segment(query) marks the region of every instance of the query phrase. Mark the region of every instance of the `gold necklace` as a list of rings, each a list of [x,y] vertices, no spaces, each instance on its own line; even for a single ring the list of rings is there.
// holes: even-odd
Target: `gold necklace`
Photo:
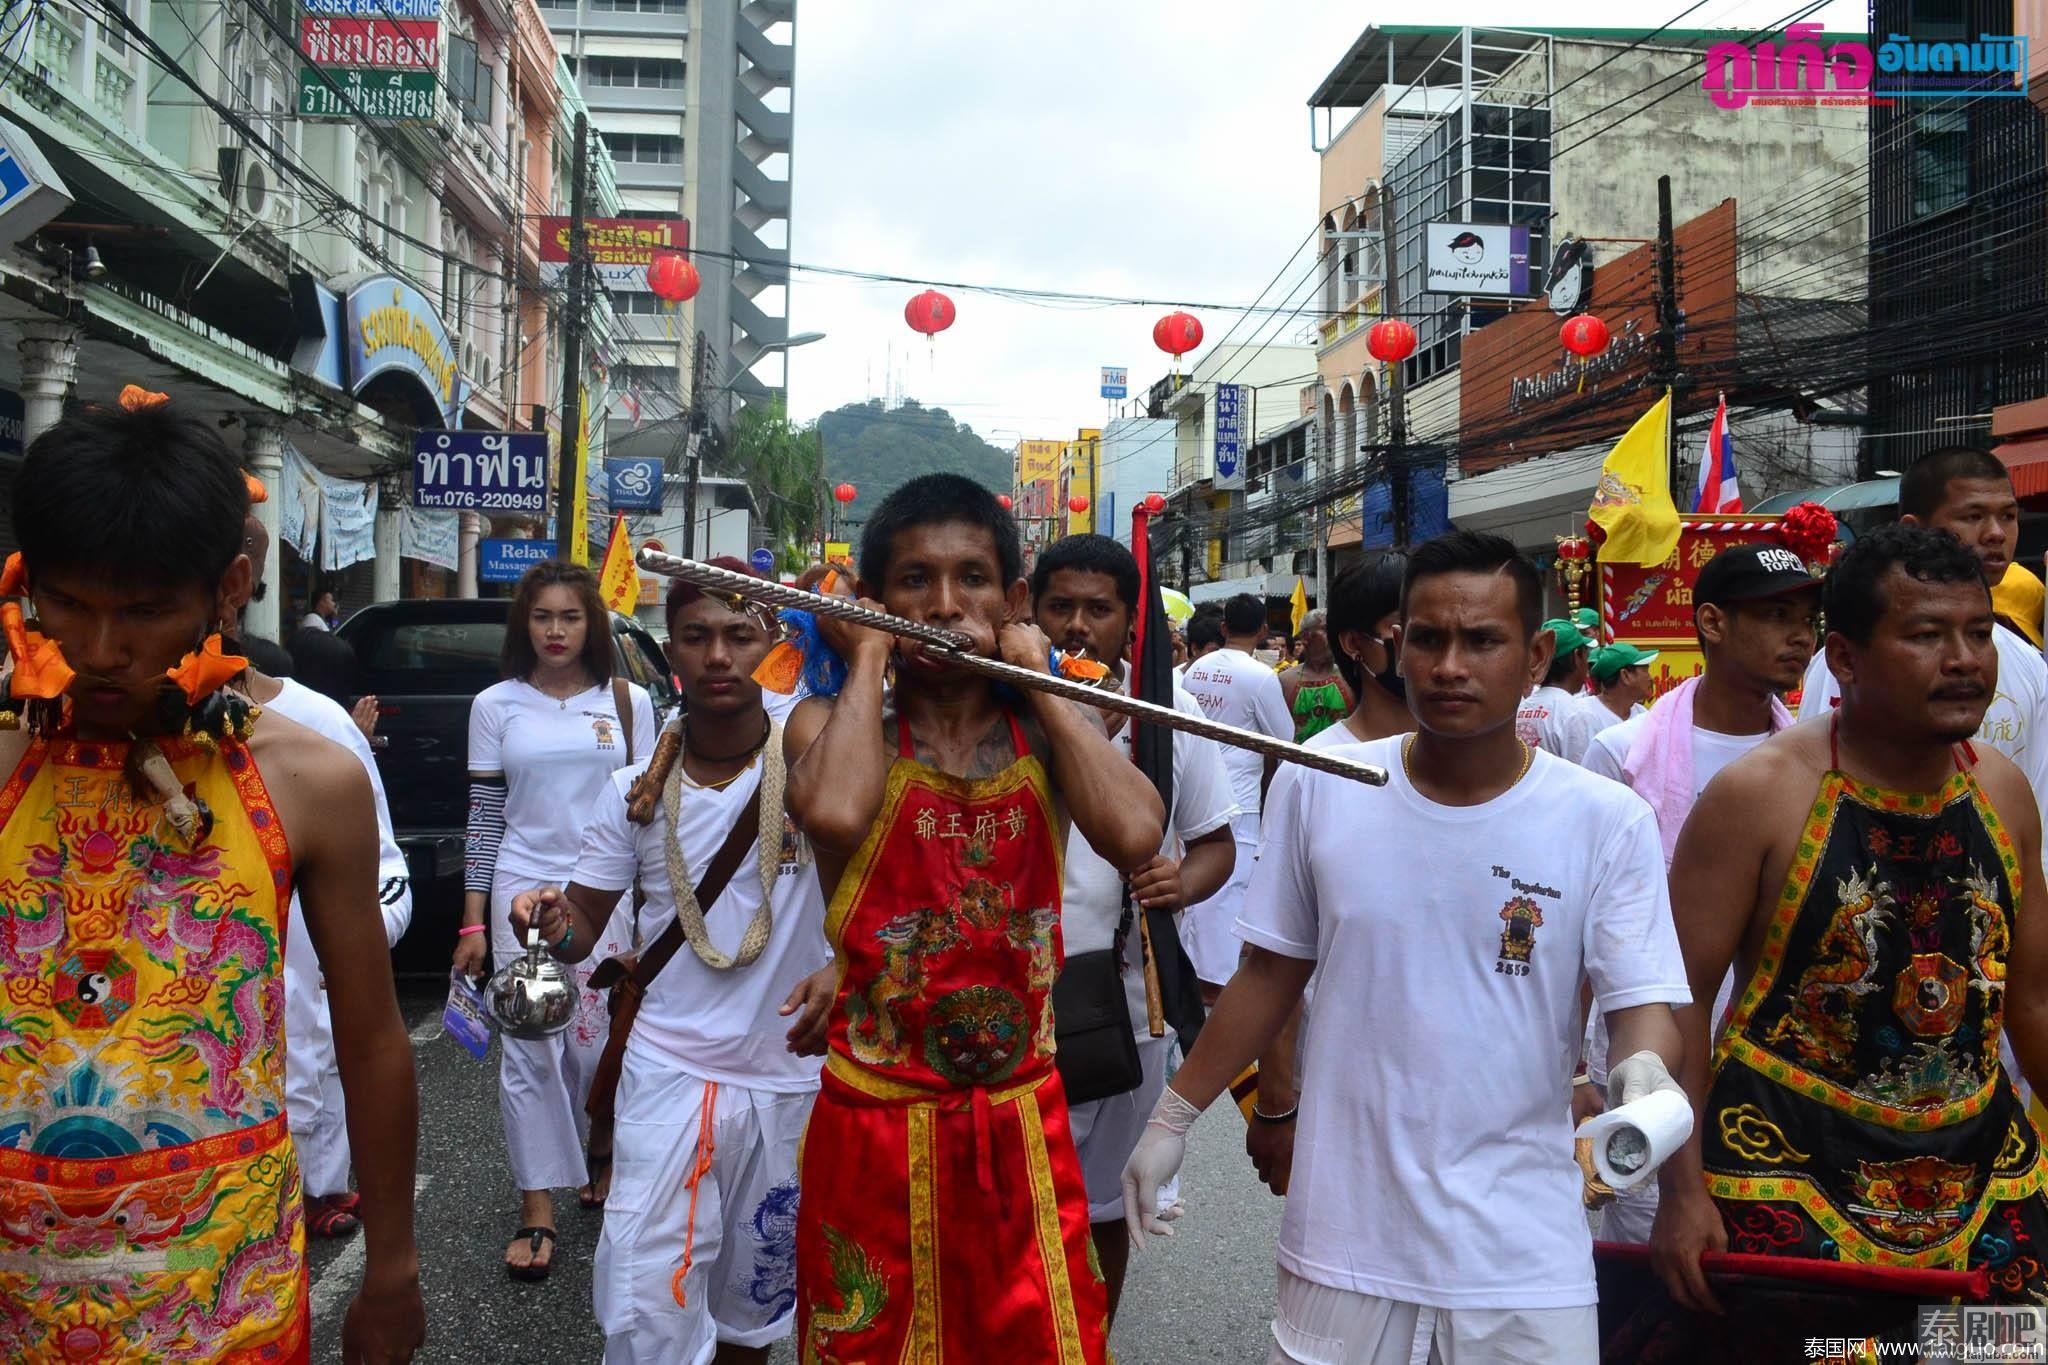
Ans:
[[[1403,773],[1412,788],[1416,786],[1412,770],[1411,755],[1416,738],[1415,734],[1411,733],[1404,738],[1400,752]],[[1525,742],[1518,740],[1523,752],[1523,759],[1515,778],[1507,785],[1510,790],[1526,776],[1533,764],[1534,748]]]
[[[763,739],[752,748],[745,766],[727,778],[713,783],[700,783],[689,777],[686,761],[688,757],[705,757],[699,754],[693,754],[689,748],[687,722],[683,725],[684,761],[678,761],[676,770],[684,784],[695,790],[722,791],[750,771],[758,761],[763,748],[772,734],[773,719],[767,719]],[[711,762],[731,761],[727,759],[706,759]]]

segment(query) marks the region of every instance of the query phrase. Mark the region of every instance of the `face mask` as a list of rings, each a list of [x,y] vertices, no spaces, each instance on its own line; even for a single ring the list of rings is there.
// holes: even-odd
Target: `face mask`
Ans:
[[[1396,643],[1392,638],[1376,639],[1387,660],[1387,666],[1382,672],[1370,673],[1376,683],[1396,700],[1405,700],[1405,681],[1396,670]]]

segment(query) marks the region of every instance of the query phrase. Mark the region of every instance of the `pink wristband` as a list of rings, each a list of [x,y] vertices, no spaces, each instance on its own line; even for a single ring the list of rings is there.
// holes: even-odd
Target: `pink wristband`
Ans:
[[[482,924],[460,926],[458,930],[458,937],[486,932],[487,926]]]

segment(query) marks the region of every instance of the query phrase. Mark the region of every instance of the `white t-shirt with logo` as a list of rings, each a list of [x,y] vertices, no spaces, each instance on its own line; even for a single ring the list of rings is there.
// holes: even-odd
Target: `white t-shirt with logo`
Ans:
[[[773,919],[769,944],[752,964],[727,970],[709,968],[685,942],[658,974],[643,1001],[628,1043],[628,1055],[645,1058],[657,1068],[673,1065],[704,1081],[785,1093],[815,1088],[823,1061],[790,1054],[785,1037],[794,1020],[777,1012],[795,985],[831,960],[823,928],[824,906],[815,864],[808,856],[799,859],[800,839],[786,815],[776,824],[764,823],[763,836],[781,839],[783,855],[771,902]],[[644,942],[651,942],[675,916],[675,899],[668,866],[666,801],[650,824],[634,825],[626,814],[626,796],[645,761],[611,775],[585,828],[571,880],[594,889],[623,891],[622,915],[636,874],[647,899],[639,921]],[[760,762],[723,790],[684,787],[677,838],[693,884],[701,878],[743,810],[759,792]],[[756,842],[704,916],[709,939],[726,956],[734,954],[763,897]]]
[[[611,774],[633,761],[650,755],[657,739],[657,723],[648,692],[637,685],[628,685],[633,711],[634,752],[629,756],[610,682],[564,700],[552,697],[518,679],[494,684],[475,698],[470,717],[468,768],[473,773],[502,773],[506,778],[505,829],[495,865],[501,884],[509,873],[521,885],[563,881],[575,863],[585,827]]]
[[[1175,732],[1172,736],[1174,805],[1160,852],[1170,857],[1180,857],[1185,843],[1228,825],[1237,809],[1225,770],[1220,744],[1188,734]],[[1087,842],[1078,830],[1070,828],[1065,858],[1061,918],[1064,949],[1067,955],[1111,948],[1122,909],[1122,877]],[[1139,933],[1134,928],[1125,938],[1123,982],[1135,1030],[1148,1030]],[[1175,709],[1199,717],[1202,709],[1184,690],[1174,690]],[[1131,730],[1128,722],[1115,738],[1128,752]],[[1130,675],[1126,671],[1125,690],[1128,696]]]
[[[1583,712],[1582,698],[1550,684],[1536,688],[1524,701],[1517,713],[1516,734],[1523,742],[1573,763],[1579,762],[1593,733],[1591,718]]]
[[[2031,642],[2002,624],[1994,624],[1993,637],[1999,667],[1994,699],[1984,715],[1975,742],[1994,748],[2012,760],[2030,780],[2038,801],[2048,800],[2048,737],[2039,732],[2048,724],[2048,664]],[[1825,649],[1815,652],[1803,679],[1800,718],[1826,715],[1839,699],[1839,687],[1827,666]]]
[[[1294,738],[1294,724],[1275,671],[1246,653],[1226,646],[1189,664],[1181,684],[1209,719],[1288,741]],[[1265,760],[1261,754],[1230,745],[1223,748],[1223,760],[1241,816],[1256,816],[1261,807],[1261,788]]]
[[[1299,766],[1284,767],[1271,788],[1261,862],[1238,929],[1247,943],[1319,963],[1322,985],[1304,1026],[1305,1086],[1277,1260],[1291,1274],[1342,1290],[1441,1308],[1526,1309],[1591,1305],[1598,1297],[1569,1113],[1569,1083],[1581,1049],[1580,980],[1588,978],[1601,1010],[1689,1001],[1652,811],[1635,793],[1540,751],[1515,787],[1479,807],[1444,807],[1424,798],[1406,781],[1398,737],[1330,750],[1389,770],[1389,785],[1376,790]]]

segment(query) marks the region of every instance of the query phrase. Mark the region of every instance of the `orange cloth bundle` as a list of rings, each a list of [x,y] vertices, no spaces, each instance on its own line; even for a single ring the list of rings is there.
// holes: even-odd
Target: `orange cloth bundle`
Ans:
[[[206,639],[200,650],[188,653],[177,667],[167,670],[166,676],[179,685],[189,704],[196,705],[200,700],[218,690],[249,667],[245,658],[223,654],[223,637],[216,633]]]
[[[0,603],[0,628],[4,633],[13,661],[10,690],[12,697],[26,699],[54,699],[62,696],[76,674],[65,660],[57,642],[27,628],[20,604],[11,602]]]

